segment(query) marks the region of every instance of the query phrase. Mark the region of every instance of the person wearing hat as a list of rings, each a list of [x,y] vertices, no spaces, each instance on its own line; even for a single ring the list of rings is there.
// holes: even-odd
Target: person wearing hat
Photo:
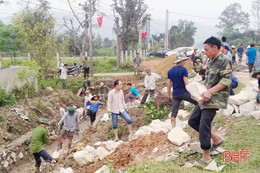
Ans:
[[[61,149],[62,149],[63,138],[64,140],[67,136],[69,140],[68,143],[68,149],[70,149],[72,142],[73,137],[76,130],[79,130],[79,118],[74,107],[69,107],[68,110],[59,122],[58,125],[61,125],[63,122],[63,129],[61,131],[59,139],[59,143],[58,148]]]
[[[90,88],[90,82],[91,84],[90,80],[91,81],[90,79],[86,80],[85,80],[82,85],[83,89],[83,91],[81,92],[85,93],[88,88],[89,86]]]
[[[86,108],[88,102],[91,101],[92,97],[93,97],[89,90],[86,90],[84,100],[84,108]]]
[[[242,61],[243,53],[244,53],[244,49],[242,44],[240,44],[239,48],[237,50],[239,58],[239,63],[243,62]]]
[[[256,98],[257,103],[260,103],[260,69],[258,69],[252,74],[252,78],[256,78],[258,81],[258,92]]]
[[[61,71],[62,86],[63,89],[67,89],[66,86],[67,73],[68,65],[66,64],[64,64],[64,66]]]
[[[233,44],[231,47],[232,61],[232,65],[235,65],[236,63],[236,54],[238,53],[235,46]]]
[[[145,76],[144,82],[145,88],[145,92],[142,98],[141,103],[142,104],[144,104],[146,101],[149,94],[150,94],[150,97],[153,98],[155,91],[156,83],[155,85],[156,80],[161,79],[161,77],[155,73],[152,73],[150,68],[146,69],[145,68],[145,72],[148,74]]]
[[[136,56],[133,61],[133,65],[135,70],[134,71],[134,75],[138,74],[138,68],[141,67],[142,59],[141,61],[140,52],[139,54],[137,51]]]
[[[232,90],[238,87],[239,80],[238,82],[238,80],[234,74],[232,74],[232,77],[230,87],[230,93],[231,97],[233,95],[235,95],[234,91]]]
[[[58,122],[65,114],[65,109],[61,107],[59,103],[55,103],[55,107],[56,111],[58,111],[59,115],[59,119]],[[63,124],[61,124],[59,128],[59,130],[63,130],[62,129]]]
[[[174,62],[176,65],[168,71],[167,91],[168,97],[170,101],[172,97],[172,108],[171,121],[172,127],[175,127],[176,121],[176,117],[178,113],[179,107],[180,104],[182,100],[185,100],[195,105],[198,103],[190,97],[192,96],[190,94],[186,89],[186,85],[188,84],[188,74],[187,70],[184,66],[186,62],[186,60],[189,60],[183,54],[179,53],[176,57],[177,57],[176,61]],[[171,87],[173,89],[172,96],[171,93]]]
[[[247,54],[247,58],[246,62],[249,68],[249,76],[250,78],[253,71],[253,68],[255,63],[257,50],[258,49],[254,48],[255,45],[254,44],[250,44],[250,49],[247,51],[246,56]]]
[[[34,156],[36,164],[35,165],[36,169],[35,171],[36,173],[40,173],[41,159],[42,158],[47,162],[46,167],[46,172],[49,173],[50,169],[50,162],[52,161],[52,157],[45,151],[43,145],[50,142],[50,140],[48,137],[48,133],[46,129],[48,125],[48,123],[46,119],[42,119],[39,121],[40,125],[33,130],[30,145],[30,151]]]
[[[110,88],[102,82],[101,81],[99,90],[98,95],[101,96],[101,99],[105,104],[107,101],[108,94],[110,90]]]
[[[94,95],[91,100],[87,102],[87,106],[89,106],[89,113],[91,122],[91,126],[92,126],[96,118],[96,113],[98,112],[99,108],[100,105],[104,105],[99,101],[100,97],[101,96]]]
[[[196,73],[199,73],[200,70],[204,68],[202,64],[200,59],[196,59],[196,64],[193,68]]]

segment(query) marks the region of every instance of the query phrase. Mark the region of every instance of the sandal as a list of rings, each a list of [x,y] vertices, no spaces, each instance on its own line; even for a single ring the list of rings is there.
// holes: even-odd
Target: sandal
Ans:
[[[224,143],[226,141],[223,141],[218,144],[213,144],[210,150],[210,152],[214,151]]]
[[[200,159],[200,160],[195,162],[195,164],[197,164],[199,166],[205,166],[205,165],[210,163],[212,160],[212,159],[208,161],[204,161]]]

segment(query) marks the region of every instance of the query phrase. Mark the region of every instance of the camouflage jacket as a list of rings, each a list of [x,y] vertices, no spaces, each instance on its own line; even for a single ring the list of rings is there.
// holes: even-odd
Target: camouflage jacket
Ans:
[[[109,90],[110,90],[108,86],[105,85],[104,87],[100,87],[99,90],[99,95],[105,94],[103,95],[108,95]]]
[[[89,61],[84,59],[83,61],[83,65],[84,67],[89,68],[90,66],[90,62]]]
[[[208,102],[204,102],[200,107],[202,109],[217,109],[221,108],[222,109],[226,109],[229,95],[232,73],[231,61],[229,60],[227,56],[220,52],[216,58],[212,60],[208,63],[205,76],[205,80],[202,82],[206,85],[207,89],[209,89],[213,87],[219,83],[228,86],[222,90],[218,92],[213,94],[211,98]]]

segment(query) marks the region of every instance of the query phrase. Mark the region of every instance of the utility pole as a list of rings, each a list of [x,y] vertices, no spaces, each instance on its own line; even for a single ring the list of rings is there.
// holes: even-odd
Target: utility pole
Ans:
[[[164,48],[167,49],[168,49],[169,45],[168,47],[168,9],[166,9],[166,22],[165,31],[164,44]]]
[[[150,49],[151,46],[150,41],[150,18],[148,18],[147,23],[147,49]]]
[[[142,47],[141,45],[142,41],[141,39],[143,38],[141,38],[142,36],[142,18],[141,16],[139,27],[139,32],[138,45],[137,51],[140,53],[142,59],[141,51]]]
[[[89,0],[89,10],[90,8],[89,13],[90,14],[89,17],[90,17],[89,20],[89,47],[90,51],[89,49],[90,63],[90,76],[93,77],[93,52],[92,37],[92,21],[93,11],[92,7],[93,3],[92,5],[92,0]]]

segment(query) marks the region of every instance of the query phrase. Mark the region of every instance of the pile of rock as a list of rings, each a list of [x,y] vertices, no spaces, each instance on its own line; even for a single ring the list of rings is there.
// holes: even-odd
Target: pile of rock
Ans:
[[[260,118],[260,106],[258,103],[257,105],[256,99],[257,91],[258,93],[257,81],[252,81],[251,84],[241,90],[241,92],[233,96],[230,96],[228,102],[229,103],[227,109],[223,110],[220,110],[224,115],[228,117],[229,116],[239,117],[243,116],[248,117],[253,116],[254,118],[259,120]]]

